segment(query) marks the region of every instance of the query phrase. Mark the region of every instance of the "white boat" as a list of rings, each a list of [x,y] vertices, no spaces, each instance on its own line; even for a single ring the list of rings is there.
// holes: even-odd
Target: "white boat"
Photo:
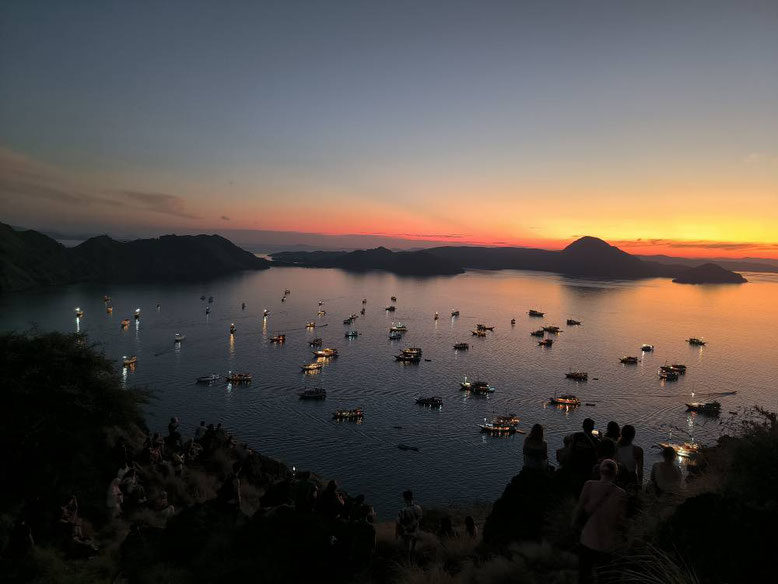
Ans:
[[[180,343],[181,342],[186,338],[185,335],[178,333],[176,333],[174,338],[174,342],[176,343]]]

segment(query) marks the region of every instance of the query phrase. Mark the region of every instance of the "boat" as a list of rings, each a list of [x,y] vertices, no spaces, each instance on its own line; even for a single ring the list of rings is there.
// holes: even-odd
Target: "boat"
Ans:
[[[531,332],[530,334],[531,336],[542,337],[543,337],[545,332],[542,328]]]
[[[494,330],[494,326],[487,326],[483,324],[476,324],[476,329],[480,331],[492,331]]]
[[[327,311],[322,309],[317,312],[317,316],[325,316]]]
[[[367,299],[365,298],[362,299],[362,303],[363,305],[367,304]]]
[[[538,342],[539,347],[540,346],[547,347],[551,347],[553,344],[553,339],[549,338],[548,338]]]
[[[479,337],[485,337],[487,336],[485,331],[479,330],[475,330],[471,331],[472,335]]]
[[[392,340],[398,340],[402,339],[402,332],[393,331],[389,333],[389,339]]]
[[[113,310],[114,309],[110,306],[107,306],[106,309],[106,313],[108,314],[112,314]]]
[[[572,379],[578,381],[588,381],[588,373],[581,371],[571,371],[565,374],[565,378]]]
[[[315,321],[308,321],[305,326],[307,327],[305,328],[315,328],[316,326],[316,325]]]
[[[242,302],[241,306],[241,310],[245,310],[246,304],[245,302]]]
[[[235,323],[231,323],[230,328],[230,334],[234,334],[236,332],[236,328],[234,324]]]
[[[186,338],[185,335],[178,333],[176,333],[174,338],[174,342],[176,343],[180,343],[181,342]]]
[[[439,313],[436,311],[434,315],[433,320],[439,320]]]
[[[197,377],[196,382],[199,383],[207,383],[205,384],[213,383],[219,380],[220,376],[217,374],[213,373],[208,375]]]
[[[134,316],[135,320],[139,320],[140,318],[141,310],[142,309],[138,308],[135,311]]]
[[[637,356],[624,356],[620,358],[620,362],[623,364],[636,364],[640,361],[639,360]]]
[[[652,352],[654,349],[654,345],[648,344],[643,344],[641,347],[641,351],[644,352]]]
[[[658,371],[658,374],[661,379],[668,381],[676,381],[679,377],[678,373],[668,368],[660,367]]]
[[[556,396],[549,398],[549,404],[556,405],[572,407],[577,407],[581,405],[581,400],[574,395],[570,394],[566,394],[564,395]]]
[[[269,311],[268,309],[264,309],[263,313],[263,317],[267,317],[269,315]]]
[[[460,315],[460,311],[458,310],[452,310],[451,313],[451,317],[459,317]]]
[[[321,346],[323,342],[322,338],[317,337],[309,341],[309,346],[315,346],[313,347]]]
[[[687,340],[687,341],[690,345],[695,346],[702,346],[706,345],[706,340],[705,342],[702,338],[692,337],[688,339]]]
[[[353,320],[353,318],[349,317],[345,319],[344,319],[343,323],[344,325],[348,325],[352,324]]]
[[[201,295],[200,300],[204,300],[203,301],[206,299],[205,295]]]
[[[403,349],[400,354],[395,356],[396,361],[410,362],[418,363],[421,359],[423,353],[421,348],[415,347],[410,347]]]
[[[134,366],[137,362],[137,356],[133,356],[129,357],[125,356],[123,358],[123,364],[125,367]]]
[[[721,404],[717,400],[712,402],[696,402],[686,403],[687,411],[691,411],[705,414],[718,415],[721,409]]]
[[[419,447],[405,444],[401,443],[397,445],[397,448],[404,451],[410,451],[419,452]]]
[[[130,321],[130,319],[123,319],[120,324],[121,326],[121,328],[125,329],[129,327]]]
[[[344,420],[357,420],[362,419],[364,414],[362,408],[354,408],[356,409],[344,410],[336,410],[333,414],[333,419]]]
[[[213,296],[209,296],[208,301],[208,303],[212,303],[214,300]]]
[[[567,319],[566,324],[569,326],[577,326],[581,325],[581,321],[578,321],[574,319]]]
[[[391,333],[392,332],[407,332],[407,329],[408,330],[406,325],[400,322],[398,322],[395,326],[394,322],[390,328]]]
[[[313,355],[319,358],[330,358],[337,357],[338,353],[337,349],[331,348],[324,348],[313,352]]]
[[[289,290],[288,288],[284,290],[284,295],[286,295],[290,294],[290,288]]]
[[[282,296],[281,301],[281,302],[285,302],[286,300],[286,296]]]
[[[531,309],[527,312],[530,317],[544,317],[545,313],[537,310]]]
[[[365,315],[366,310],[365,310],[364,306],[360,311],[360,315]]]
[[[230,372],[225,378],[229,383],[235,384],[250,383],[252,380],[252,375],[248,373],[234,373]]]
[[[77,307],[76,309],[75,307],[75,314],[78,319],[84,315],[84,311],[81,309]]]
[[[514,326],[516,323],[516,319],[514,318],[512,318],[510,322],[511,326]]]
[[[415,400],[416,404],[431,407],[441,407],[443,403],[442,398],[437,396],[433,396],[431,397],[420,397]]]
[[[324,364],[317,362],[314,363],[306,364],[301,366],[301,370],[306,373],[321,370]]]
[[[509,414],[505,415],[496,416],[492,418],[492,423],[500,425],[517,425],[520,420],[515,414]]]
[[[550,325],[551,326],[546,326],[542,327],[542,330],[548,333],[553,334],[557,334],[561,332],[559,327],[558,326]]]
[[[390,299],[392,302],[396,302],[397,300],[396,296],[391,296]]]
[[[687,369],[686,365],[682,364],[671,364],[670,366],[672,370],[673,370],[682,375],[684,375],[685,374]]]
[[[672,448],[676,452],[678,456],[687,458],[691,457],[700,451],[702,447],[700,444],[696,443],[687,442],[679,444],[667,442],[660,442],[656,445],[661,448]]]
[[[345,338],[351,339],[356,338],[359,336],[359,332],[354,330],[350,330],[345,333]]]
[[[485,433],[496,435],[504,435],[517,433],[518,429],[516,425],[508,424],[503,424],[492,422],[488,422],[484,421],[484,423],[479,425],[480,430]]]
[[[454,344],[453,348],[456,350],[468,350],[469,348],[469,344],[465,342],[461,342]]]
[[[280,334],[275,336],[271,337],[270,342],[273,343],[285,343],[286,338],[284,334]]]
[[[387,306],[385,308],[386,311],[394,312],[396,309],[396,307],[391,305]]]
[[[111,297],[108,295],[104,295],[104,302],[107,303],[111,301]]]
[[[322,300],[321,299],[318,303],[319,306],[323,306],[324,305],[324,301]]]
[[[206,315],[210,314],[210,306],[206,306],[205,313]]]
[[[298,393],[299,399],[304,400],[321,400],[326,398],[326,390],[320,387],[316,387],[312,389],[308,389]]]
[[[466,376],[460,384],[461,390],[484,394],[482,393],[491,393],[495,391],[495,388],[484,381],[469,381]]]

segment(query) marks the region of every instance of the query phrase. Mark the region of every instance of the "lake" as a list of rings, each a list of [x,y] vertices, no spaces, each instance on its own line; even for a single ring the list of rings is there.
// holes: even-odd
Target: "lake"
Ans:
[[[637,426],[636,443],[646,450],[646,472],[659,456],[654,444],[661,440],[713,442],[723,430],[720,422],[740,408],[757,404],[778,411],[778,276],[747,273],[748,285],[684,286],[662,279],[614,282],[567,278],[559,275],[519,271],[470,271],[453,277],[407,278],[384,273],[352,274],[337,270],[275,268],[199,284],[80,286],[0,296],[4,330],[77,331],[87,333],[117,365],[127,387],[148,386],[157,394],[146,410],[149,427],[164,432],[170,416],[178,416],[188,435],[201,420],[221,424],[264,454],[335,480],[351,494],[363,493],[382,518],[391,517],[402,504],[401,492],[411,487],[422,506],[494,500],[522,465],[523,436],[493,437],[479,433],[478,423],[497,414],[516,413],[526,431],[536,422],[545,426],[551,462],[565,435],[579,429],[584,418],[591,417],[602,431],[609,420]],[[299,366],[313,359],[308,341],[317,335],[341,353],[316,374],[302,374]],[[252,385],[197,385],[194,378],[213,372],[225,374],[230,370],[253,373]],[[687,413],[684,403],[696,399],[722,402],[721,419]],[[488,381],[497,390],[486,399],[459,391],[463,376]],[[552,323],[563,328],[551,348],[540,347],[530,331]],[[689,371],[676,382],[661,382],[656,369],[666,363],[685,363]],[[550,395],[575,393],[586,405],[568,411],[547,405]],[[332,410],[360,406],[365,412],[363,423],[333,421]],[[425,362],[404,365],[393,358],[406,346],[423,347]],[[318,385],[327,389],[326,401],[300,401],[297,392]],[[438,395],[445,401],[439,410],[416,406],[415,397]],[[409,327],[402,341],[389,341],[388,328],[399,320]],[[575,382],[564,377],[572,368],[589,372],[589,382]],[[478,322],[495,327],[484,339],[470,334]],[[342,321],[351,313],[358,313],[367,297],[366,314],[347,327]],[[122,331],[119,321],[132,315],[140,307],[141,318]],[[121,368],[122,355],[138,355],[135,369]],[[638,365],[622,365],[618,359],[626,354],[641,357]],[[691,336],[704,337],[707,345],[697,348],[685,342]],[[269,343],[269,337],[282,332],[288,337],[283,345]],[[113,314],[106,314],[103,294],[112,296]],[[453,351],[454,342],[470,342],[470,351]],[[530,307],[546,312],[544,319],[529,317]],[[640,353],[643,342],[656,345],[652,353]],[[172,342],[176,332],[187,336],[179,347]],[[343,334],[353,328],[361,335],[348,341]],[[202,295],[214,297],[209,316]],[[396,295],[396,313],[383,310]],[[400,443],[418,447],[418,452],[397,449]],[[568,317],[582,321],[582,326],[566,326]],[[709,394],[732,391],[738,394],[713,398]],[[304,328],[308,319],[318,322],[315,330]],[[84,317],[75,319],[74,307],[84,309]],[[320,299],[327,314],[317,318]],[[292,290],[285,302],[280,302],[285,288]],[[461,311],[458,318],[449,317],[452,308]]]

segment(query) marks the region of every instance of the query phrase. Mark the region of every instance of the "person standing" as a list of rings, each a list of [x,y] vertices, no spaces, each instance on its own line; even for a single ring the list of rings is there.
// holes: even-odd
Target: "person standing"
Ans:
[[[524,469],[531,469],[546,470],[548,467],[548,447],[544,437],[544,431],[543,426],[539,424],[535,424],[525,439],[523,447],[524,465]]]
[[[408,554],[409,561],[412,562],[418,538],[419,525],[423,515],[422,508],[413,501],[413,492],[407,489],[403,494],[405,505],[398,514],[396,522],[396,536],[401,538]]]
[[[680,492],[682,483],[682,474],[675,461],[677,456],[676,450],[668,446],[663,448],[662,453],[663,461],[655,463],[652,467],[650,477],[651,483],[659,494],[663,495],[668,494],[676,494]]]
[[[625,491],[614,483],[617,472],[617,464],[614,460],[606,459],[601,462],[599,470],[601,479],[587,481],[584,485],[576,508],[574,522],[581,530],[579,545],[579,584],[588,584],[595,581],[596,572],[610,563],[614,552],[618,546],[626,515],[627,496]]]
[[[626,472],[622,473],[623,477],[619,477],[619,484],[625,488],[630,489],[638,489],[642,486],[643,478],[644,452],[642,448],[633,444],[636,433],[634,426],[630,425],[625,425],[622,429],[620,438],[617,444],[616,461],[623,466]]]

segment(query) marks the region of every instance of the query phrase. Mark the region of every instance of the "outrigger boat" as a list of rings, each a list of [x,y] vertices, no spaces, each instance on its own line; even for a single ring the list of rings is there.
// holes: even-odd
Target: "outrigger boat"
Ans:
[[[453,348],[456,350],[468,350],[469,348],[469,344],[465,342],[461,342],[454,344]]]
[[[326,398],[326,390],[317,386],[316,388],[304,390],[303,392],[298,393],[299,399],[304,400],[321,400]]]
[[[356,408],[349,410],[336,410],[333,414],[333,419],[344,420],[362,420],[364,413],[361,408]]]
[[[356,338],[359,336],[359,332],[354,330],[350,330],[352,331],[347,331],[345,334],[345,338],[351,339]]]
[[[451,313],[451,317],[459,317],[460,315],[460,311],[458,310],[452,310]]]
[[[415,399],[416,404],[431,407],[442,407],[443,401],[441,397],[433,396],[431,397],[423,397]]]
[[[390,332],[407,332],[407,329],[408,330],[406,325],[400,322],[398,322],[395,326],[394,322],[390,328]]]
[[[323,365],[322,363],[316,362],[314,363],[306,364],[301,366],[301,370],[306,373],[309,373],[317,371],[322,369]]]
[[[224,378],[229,382],[233,384],[251,383],[252,379],[252,375],[248,373],[233,373],[231,372]]]
[[[185,335],[178,333],[176,333],[174,339],[174,343],[180,343],[186,338]]]
[[[706,340],[705,342],[702,338],[692,337],[688,339],[687,340],[687,341],[690,345],[695,346],[702,346],[706,345]]]
[[[547,347],[551,347],[553,344],[553,339],[549,338],[548,338],[538,342],[539,347],[540,346]]]
[[[278,343],[280,344],[285,343],[286,338],[285,334],[280,334],[270,338],[270,342],[273,343]]]
[[[321,346],[323,342],[322,338],[315,338],[309,341],[309,346]]]
[[[622,364],[637,364],[639,360],[638,357],[634,356],[625,356],[619,359]]]
[[[199,383],[208,384],[213,383],[219,380],[220,376],[214,373],[213,374],[197,377],[196,382]]]
[[[641,351],[644,352],[652,352],[654,349],[654,345],[650,344],[643,344],[641,347]]]
[[[539,311],[532,309],[528,310],[528,315],[531,317],[540,317],[540,318],[544,317],[544,312]]]
[[[588,373],[581,371],[571,371],[565,374],[566,378],[571,379],[578,381],[588,381]]]
[[[530,335],[532,336],[539,337],[543,337],[545,332],[544,329],[541,328],[531,332]]]
[[[549,398],[549,403],[553,405],[565,406],[570,407],[577,407],[581,405],[581,400],[574,395],[570,394],[566,394],[564,395],[556,396]]]
[[[134,366],[137,362],[137,356],[133,356],[129,357],[125,356],[123,358],[123,364],[125,367]]]
[[[466,376],[460,384],[461,390],[482,394],[495,392],[495,388],[484,381],[470,381]]]
[[[552,325],[550,326],[545,326],[541,329],[548,333],[553,334],[557,334],[561,331],[559,327],[557,326]]]
[[[324,348],[313,352],[313,355],[319,358],[330,358],[337,357],[338,353],[337,349],[333,348]]]
[[[704,414],[715,415],[719,415],[721,408],[721,404],[717,400],[712,402],[698,402],[686,403],[687,411],[691,411]]]
[[[567,319],[566,324],[569,326],[577,326],[581,325],[581,321],[579,321],[572,319]]]

